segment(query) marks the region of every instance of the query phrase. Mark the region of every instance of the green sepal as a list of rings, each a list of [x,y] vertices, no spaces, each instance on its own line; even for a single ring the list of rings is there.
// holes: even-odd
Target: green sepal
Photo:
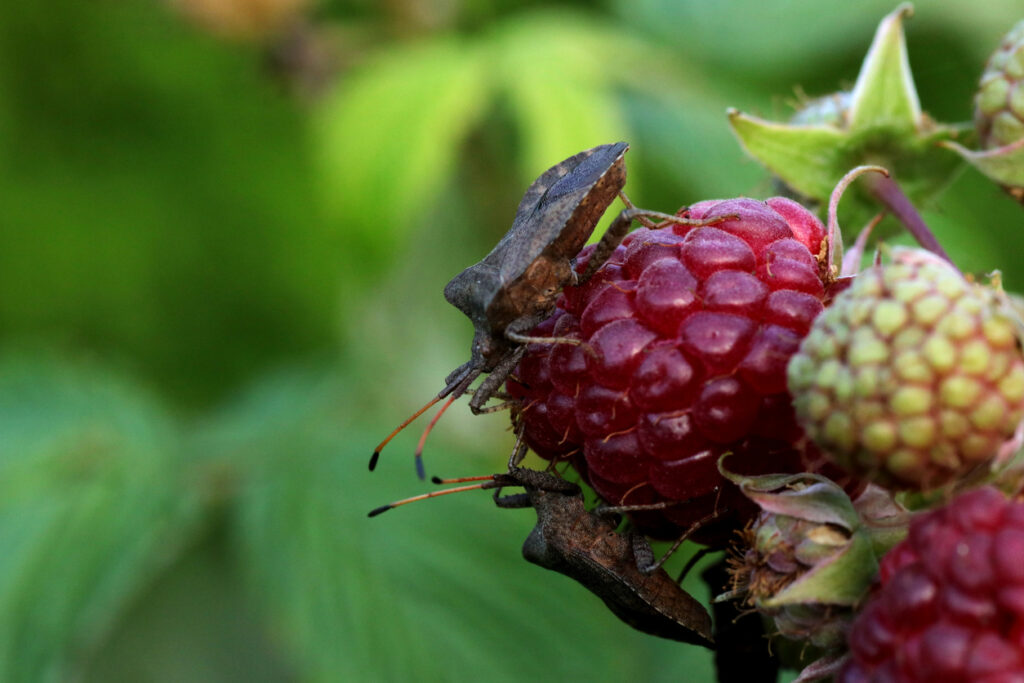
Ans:
[[[909,198],[916,203],[933,198],[953,180],[963,164],[962,160],[941,146],[960,134],[959,127],[930,125],[925,129],[912,133],[885,126],[856,130],[845,130],[826,125],[796,125],[768,121],[730,109],[728,113],[731,126],[744,150],[801,195],[825,203],[838,182],[850,169],[860,165],[878,165],[889,169]],[[859,206],[856,218],[869,217],[880,210],[880,205],[854,191],[851,195]]]
[[[771,598],[762,600],[762,606],[770,608],[798,604],[814,603],[853,606],[860,600],[868,589],[878,570],[878,563],[870,537],[855,533],[846,547],[830,559],[812,569]]]
[[[972,151],[952,141],[943,142],[943,146],[956,152],[965,160],[982,173],[994,181],[1008,187],[1024,188],[1024,138],[1008,145],[983,151]]]
[[[903,4],[880,22],[851,94],[835,94],[835,106],[842,107],[848,100],[848,106],[813,124],[808,124],[798,113],[790,123],[768,121],[733,110],[728,112],[731,127],[745,151],[762,164],[793,190],[809,199],[825,205],[833,188],[850,169],[863,165],[879,165],[889,170],[911,202],[919,205],[928,202],[946,188],[963,166],[963,160],[941,145],[955,138],[963,138],[968,126],[939,124],[922,112],[907,58],[902,20],[911,13],[910,4]],[[881,204],[861,188],[851,192],[846,221],[859,228],[882,209]]]
[[[849,116],[849,127],[851,131],[880,127],[904,131],[913,131],[921,129],[922,113],[908,58],[903,28],[903,18],[911,16],[913,12],[912,4],[904,3],[880,22],[870,48],[864,61],[852,94]]]
[[[739,487],[742,493],[766,512],[812,522],[832,524],[851,532],[860,526],[860,517],[849,497],[841,487],[826,477],[813,473],[775,474],[748,476],[733,473],[725,469],[724,461],[730,454],[725,454],[717,461],[720,473]]]
[[[827,198],[838,180],[849,168],[838,169],[840,151],[847,134],[837,128],[825,125],[794,125],[768,121],[730,109],[727,113],[731,126],[741,145],[748,154],[766,166],[788,185],[801,194],[823,201]]]

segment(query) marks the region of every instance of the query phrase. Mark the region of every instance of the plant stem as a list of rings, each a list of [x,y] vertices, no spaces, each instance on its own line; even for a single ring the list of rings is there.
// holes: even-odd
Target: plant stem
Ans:
[[[919,213],[897,184],[890,176],[876,175],[867,180],[872,195],[882,203],[906,228],[915,238],[922,247],[944,259],[952,264],[952,260],[938,241]]]

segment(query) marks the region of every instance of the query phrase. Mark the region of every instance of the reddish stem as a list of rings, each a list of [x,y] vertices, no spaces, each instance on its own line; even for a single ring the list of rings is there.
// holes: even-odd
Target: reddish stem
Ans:
[[[871,193],[899,220],[914,237],[922,247],[953,264],[952,260],[938,241],[919,213],[894,180],[890,176],[875,175],[865,181],[869,184]]]

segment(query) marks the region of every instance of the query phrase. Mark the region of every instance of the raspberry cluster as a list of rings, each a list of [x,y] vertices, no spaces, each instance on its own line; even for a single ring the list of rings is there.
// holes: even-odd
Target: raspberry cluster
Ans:
[[[715,543],[717,529],[730,529],[753,512],[753,506],[719,474],[717,463],[722,453],[731,452],[729,467],[746,474],[804,471],[817,453],[805,447],[786,386],[786,365],[822,308],[827,292],[821,264],[825,231],[820,221],[800,205],[783,197],[760,201],[744,198],[700,203],[679,212],[680,218],[714,223],[701,226],[673,224],[631,233],[588,283],[565,289],[552,316],[532,334],[577,340],[581,343],[532,344],[507,387],[521,402],[526,443],[544,459],[570,459],[600,496],[612,505],[666,505],[662,510],[634,512],[633,520],[648,534],[667,537],[716,516],[695,538]],[[590,248],[580,254],[578,270],[585,268]]]

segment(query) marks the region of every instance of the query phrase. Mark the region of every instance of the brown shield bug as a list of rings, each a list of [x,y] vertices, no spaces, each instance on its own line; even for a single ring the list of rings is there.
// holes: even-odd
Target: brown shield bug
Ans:
[[[381,450],[392,437],[437,401],[450,396],[448,405],[466,392],[476,377],[485,372],[492,374],[473,394],[470,404],[473,413],[479,413],[521,358],[524,348],[522,334],[549,316],[562,285],[574,279],[573,260],[588,239],[601,216],[624,187],[626,174],[623,156],[628,148],[627,143],[615,143],[583,151],[550,168],[531,184],[521,201],[511,228],[487,256],[452,279],[444,289],[445,298],[469,317],[475,328],[470,360],[449,374],[440,393],[401,425],[375,449],[368,468],[374,469]],[[425,476],[421,459],[417,457],[417,470],[421,479]]]
[[[511,466],[507,473],[450,480],[434,479],[436,483],[483,482],[424,494],[379,507],[368,514],[372,517],[399,506],[425,499],[475,489],[495,489],[495,503],[502,508],[533,507],[537,515],[537,523],[523,544],[522,553],[528,561],[571,578],[602,599],[612,612],[631,627],[651,635],[708,647],[713,646],[711,617],[702,605],[682,589],[659,564],[653,562],[653,554],[644,537],[631,533],[618,533],[618,515],[587,511],[580,487],[551,473]],[[504,487],[524,487],[525,494],[499,495]]]
[[[577,277],[575,259],[603,214],[622,190],[627,176],[623,158],[629,144],[621,142],[585,150],[550,168],[531,184],[521,201],[511,228],[483,260],[459,273],[444,288],[444,297],[472,320],[474,331],[470,360],[449,374],[439,394],[404,422],[376,447],[368,467],[373,471],[383,447],[401,430],[442,398],[449,399],[425,431],[415,454],[419,478],[425,478],[420,452],[427,433],[450,404],[465,392],[481,373],[491,373],[473,393],[469,406],[474,414],[488,411],[483,405],[495,394],[524,354],[527,342],[579,343],[570,339],[534,339],[525,334],[552,313],[558,294],[565,285],[586,281],[613,251],[636,218],[652,217],[678,222],[691,222],[678,217],[629,207],[616,218],[592,254],[585,273]]]
[[[519,496],[495,497],[498,505],[504,507],[534,507],[538,521],[523,545],[523,555],[530,562],[568,576],[602,599],[612,612],[631,627],[655,636],[713,648],[712,623],[710,615],[699,602],[683,590],[663,568],[651,564],[652,553],[644,538],[635,534],[617,532],[617,516],[587,511],[579,488],[548,473],[516,468],[508,475],[527,491]]]

